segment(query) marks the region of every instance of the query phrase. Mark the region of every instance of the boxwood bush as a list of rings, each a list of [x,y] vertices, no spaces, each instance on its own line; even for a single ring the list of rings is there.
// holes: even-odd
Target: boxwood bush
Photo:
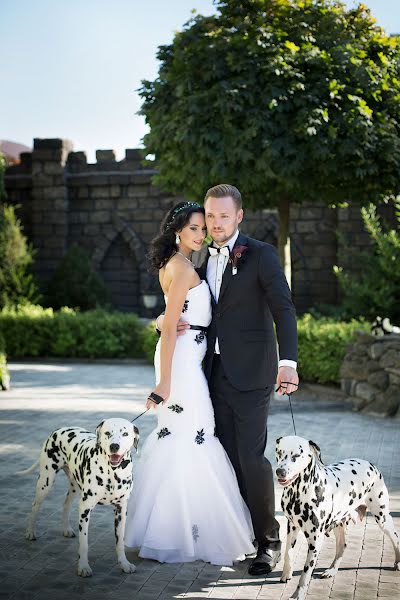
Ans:
[[[316,318],[309,314],[298,317],[299,363],[298,368],[301,381],[336,384],[340,383],[339,371],[348,345],[352,340],[356,330],[370,331],[370,324],[365,321],[355,319],[348,322],[343,322],[327,317]],[[153,321],[145,330],[143,334],[143,346],[147,360],[152,364],[155,347],[158,337],[155,331],[155,325]]]
[[[29,357],[118,358],[127,357],[143,357],[142,345],[143,341],[142,335],[143,327],[136,315],[107,311],[98,309],[82,313],[68,308],[63,308],[58,311],[35,305],[23,306],[3,309],[0,313],[0,328],[5,339],[8,358],[15,359]]]
[[[9,389],[10,383],[10,378],[6,360],[5,345],[4,338],[0,330],[0,390],[4,390]]]
[[[158,337],[155,331],[155,322],[151,322],[145,329],[136,315],[107,311],[99,309],[82,313],[65,307],[59,311],[32,305],[26,305],[15,308],[5,308],[0,313],[0,386],[2,380],[7,381],[8,374],[5,361],[4,340],[2,345],[1,332],[4,338],[8,357],[15,359],[31,357],[114,358],[132,357],[137,358],[145,358],[152,364],[154,352]],[[339,370],[348,346],[357,330],[370,331],[370,324],[364,320],[338,321],[330,317],[316,317],[306,314],[298,319],[299,354],[299,373],[302,381],[336,384],[340,382]]]
[[[299,361],[299,375],[301,380],[320,383],[340,383],[339,370],[345,355],[348,344],[353,340],[354,334],[357,330],[370,331],[370,323],[362,320],[352,320],[347,322],[337,321],[328,317],[315,318],[309,314],[304,314],[298,321]]]

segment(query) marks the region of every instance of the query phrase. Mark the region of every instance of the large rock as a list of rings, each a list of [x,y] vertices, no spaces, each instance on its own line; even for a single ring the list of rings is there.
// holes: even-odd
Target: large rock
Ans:
[[[394,416],[398,413],[400,405],[400,388],[397,386],[390,386],[385,392],[381,392],[377,394],[375,400],[370,404],[368,406],[364,405],[363,409],[367,410],[370,413],[374,414],[378,414],[382,416]]]
[[[379,362],[380,362],[381,367],[385,369],[390,368],[398,368],[400,365],[400,345],[399,349],[391,348],[386,351],[382,356]]]
[[[393,416],[400,413],[400,335],[392,334],[379,337],[357,331],[355,344],[350,345],[340,370],[342,391],[347,394],[353,405],[353,409],[383,416]]]
[[[381,343],[375,343],[371,345],[369,349],[369,353],[372,359],[379,360],[383,353],[385,349],[385,345]]]
[[[368,403],[372,402],[375,398],[377,393],[377,390],[367,383],[363,382],[359,383],[355,386],[355,391],[354,393],[356,397],[363,399]]]
[[[346,360],[341,364],[340,374],[341,378],[350,379],[354,379],[362,381],[366,381],[370,372],[368,369],[368,363],[360,360]]]
[[[389,385],[389,374],[382,370],[380,370],[371,373],[368,378],[368,383],[376,388],[383,391],[387,389]]]

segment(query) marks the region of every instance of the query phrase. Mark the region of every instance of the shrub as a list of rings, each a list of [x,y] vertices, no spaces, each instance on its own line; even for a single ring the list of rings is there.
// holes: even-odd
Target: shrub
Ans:
[[[6,361],[5,344],[4,337],[0,331],[0,389],[5,390],[9,389],[10,383],[10,378],[8,369]]]
[[[72,309],[64,308],[59,311],[55,311],[51,308],[30,305],[3,309],[0,314],[0,326],[6,341],[7,353],[11,358],[36,357],[109,358],[139,357],[143,356],[142,343],[142,333],[143,327],[136,315],[114,312],[107,312],[101,309],[81,313]]]
[[[299,373],[301,380],[322,383],[340,383],[339,371],[346,352],[347,346],[352,340],[355,332],[359,330],[370,331],[370,323],[363,320],[352,320],[348,322],[338,322],[328,317],[316,319],[309,314],[304,314],[298,321],[299,359]]]
[[[149,363],[153,364],[155,348],[159,337],[156,331],[155,325],[155,321],[151,321],[143,331],[142,334],[142,346],[145,358]]]
[[[38,301],[39,297],[38,290],[33,278],[30,268],[33,261],[33,250],[23,233],[20,221],[16,216],[14,206],[4,204],[0,204],[0,308],[8,305],[12,305]]]
[[[103,281],[93,268],[90,258],[84,249],[77,244],[73,244],[68,250],[57,268],[49,285],[46,294],[46,303],[56,309],[66,306],[87,310],[93,309],[99,306],[104,306],[107,301],[107,292]]]
[[[400,305],[399,301],[400,279],[400,200],[395,202],[398,230],[383,228],[376,213],[376,209],[373,205],[361,209],[362,218],[371,241],[371,250],[358,254],[356,259],[360,267],[360,273],[356,275],[344,272],[341,267],[335,267],[334,271],[337,276],[344,296],[343,307],[347,317],[358,317],[362,315],[373,320],[376,316],[387,317],[395,324],[400,323]]]

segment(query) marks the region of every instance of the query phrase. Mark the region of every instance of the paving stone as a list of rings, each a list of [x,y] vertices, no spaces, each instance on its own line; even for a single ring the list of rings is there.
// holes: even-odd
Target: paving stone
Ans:
[[[89,557],[94,573],[92,578],[83,579],[76,576],[78,538],[64,539],[61,532],[62,506],[67,487],[64,475],[58,477],[39,514],[37,542],[29,542],[23,537],[34,494],[35,475],[17,477],[14,472],[28,467],[35,461],[42,443],[51,430],[63,425],[80,425],[93,430],[102,419],[115,415],[131,419],[142,411],[144,403],[154,381],[153,369],[140,363],[80,364],[49,362],[11,363],[13,389],[0,394],[0,451],[3,459],[0,465],[0,599],[23,600],[152,600],[203,598],[247,600],[287,600],[296,589],[306,556],[305,538],[301,534],[295,548],[293,579],[286,584],[279,582],[284,560],[269,577],[255,579],[247,574],[249,559],[232,567],[220,567],[199,562],[169,565],[142,559],[133,551],[126,554],[138,569],[131,576],[121,572],[116,561],[112,510],[105,506],[96,507],[91,519],[89,538]],[[400,443],[399,421],[352,413],[347,406],[338,402],[298,401],[293,397],[293,406],[298,434],[320,444],[325,463],[355,456],[375,462],[382,471],[390,491],[392,512],[396,526],[400,531],[400,463],[397,456]],[[326,539],[306,600],[370,600],[382,597],[400,600],[400,573],[392,571],[394,557],[392,545],[369,515],[364,522],[349,529],[345,554],[338,574],[331,580],[320,579],[320,573],[330,566],[335,552],[334,537]],[[274,463],[274,439],[293,433],[289,408],[286,399],[277,398],[271,407],[269,422],[269,440],[266,455]],[[156,424],[155,415],[147,415],[138,422],[142,442]],[[281,489],[276,488],[277,515],[284,543],[286,533],[285,519],[280,509]],[[77,507],[75,503],[71,516],[72,523],[77,523]]]

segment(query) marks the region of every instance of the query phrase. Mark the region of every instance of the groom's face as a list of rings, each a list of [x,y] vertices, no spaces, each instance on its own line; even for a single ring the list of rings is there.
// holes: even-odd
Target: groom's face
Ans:
[[[208,232],[216,243],[221,246],[233,236],[243,218],[243,210],[237,208],[236,204],[231,196],[217,198],[210,196],[206,201],[204,206],[205,210],[206,223]]]

